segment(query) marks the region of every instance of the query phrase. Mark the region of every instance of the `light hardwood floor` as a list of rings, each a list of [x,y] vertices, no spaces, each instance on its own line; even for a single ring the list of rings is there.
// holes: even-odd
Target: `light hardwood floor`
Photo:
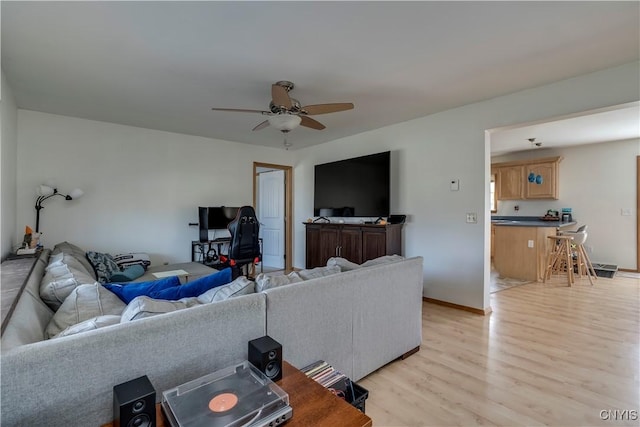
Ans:
[[[491,294],[492,315],[482,316],[429,303],[423,303],[423,340],[420,351],[403,361],[395,361],[358,382],[371,392],[366,402],[366,412],[373,420],[375,426],[464,426],[487,425],[516,426],[550,425],[555,426],[640,426],[640,279],[622,278],[599,278],[593,287],[583,278],[570,288],[558,278],[546,283],[532,283]]]

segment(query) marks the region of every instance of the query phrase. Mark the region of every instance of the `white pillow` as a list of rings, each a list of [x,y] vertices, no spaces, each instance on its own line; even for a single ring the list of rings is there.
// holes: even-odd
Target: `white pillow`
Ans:
[[[272,276],[261,273],[257,276],[255,280],[256,284],[256,292],[261,292],[273,288],[284,285],[293,283],[302,282],[303,280],[297,272],[293,271],[287,275],[272,275]]]
[[[402,256],[398,255],[385,255],[387,256],[383,256],[373,259],[374,260],[369,260],[360,265],[362,266],[360,267],[365,267],[383,264],[400,261],[406,259]]]
[[[352,262],[344,258],[340,257],[332,257],[327,260],[326,266],[334,266],[336,265],[340,267],[341,271],[349,271],[357,269],[361,267],[361,265]]]
[[[92,284],[85,284],[77,286],[64,301],[52,318],[45,330],[45,338],[50,338],[58,334],[70,326],[75,325],[88,319],[104,315],[121,315],[126,306],[116,295],[108,290],[96,282]]]
[[[342,272],[338,265],[332,265],[334,266],[317,267],[313,269],[304,270],[300,270],[298,273],[302,279],[307,280],[313,279],[335,274]]]
[[[52,265],[42,278],[40,284],[40,297],[52,310],[57,311],[61,305],[76,287],[82,284],[92,284],[96,283],[95,279],[90,275],[85,273],[84,269],[78,270],[66,264],[61,264],[57,265]]]
[[[238,278],[226,285],[215,287],[205,292],[197,297],[197,300],[201,303],[205,304],[228,299],[232,297],[254,293],[256,288],[256,283],[247,279],[245,276],[239,276]]]
[[[200,304],[196,297],[184,298],[177,300],[168,300],[156,299],[146,296],[138,296],[131,301],[122,312],[120,320],[122,322],[127,322],[139,319],[155,316],[155,315],[167,313],[184,309]]]
[[[88,319],[75,325],[70,326],[66,328],[61,332],[53,337],[51,338],[58,338],[73,335],[78,333],[85,332],[120,323],[121,316],[117,315],[103,315]]]

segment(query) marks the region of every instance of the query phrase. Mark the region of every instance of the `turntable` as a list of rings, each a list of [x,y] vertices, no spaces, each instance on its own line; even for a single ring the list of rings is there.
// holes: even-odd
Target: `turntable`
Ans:
[[[197,427],[204,426],[248,427],[277,426],[282,424],[292,417],[292,409],[289,405],[289,395],[246,360],[239,364],[217,371],[164,392],[161,405],[169,422],[172,427]]]

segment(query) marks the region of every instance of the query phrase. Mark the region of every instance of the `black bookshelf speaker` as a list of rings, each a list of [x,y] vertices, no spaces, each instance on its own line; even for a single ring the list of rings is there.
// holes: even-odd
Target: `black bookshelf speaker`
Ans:
[[[156,392],[146,375],[127,382],[114,386],[113,391],[114,421],[113,423],[114,427],[156,427]]]
[[[248,342],[248,361],[267,376],[271,381],[279,381],[282,377],[282,355],[283,353],[281,344],[276,341],[272,338],[268,336],[264,336]]]

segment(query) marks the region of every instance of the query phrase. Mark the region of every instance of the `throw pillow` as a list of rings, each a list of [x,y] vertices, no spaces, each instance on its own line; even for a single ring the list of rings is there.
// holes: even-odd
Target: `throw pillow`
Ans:
[[[178,276],[173,276],[153,281],[119,284],[121,283],[115,283],[103,284],[104,287],[119,297],[125,304],[129,304],[133,299],[139,296],[149,296],[153,293],[172,287],[180,286],[180,282]]]
[[[399,255],[385,255],[387,256],[383,256],[373,259],[374,260],[369,260],[360,265],[362,266],[360,267],[366,267],[383,264],[400,261],[404,259],[405,258]]]
[[[123,312],[120,319],[121,322],[126,322],[154,316],[160,314],[176,311],[192,307],[201,303],[195,298],[185,298],[180,300],[174,301],[155,299],[145,296],[139,296],[129,303]]]
[[[112,256],[117,265],[122,269],[134,265],[141,265],[145,271],[150,265],[150,259],[148,253],[128,253],[124,254],[119,254]]]
[[[75,288],[58,309],[47,326],[45,332],[45,338],[48,339],[58,334],[68,327],[98,316],[107,315],[121,315],[126,306],[115,294],[114,295],[97,282],[93,284],[84,284]]]
[[[126,268],[122,271],[116,272],[110,276],[110,282],[128,282],[136,279],[142,276],[145,272],[144,268],[140,265],[136,264],[137,265],[132,265]]]
[[[317,267],[313,269],[304,270],[300,270],[298,273],[303,280],[309,280],[326,276],[339,273],[341,272],[340,267],[336,265],[331,266],[323,267]]]
[[[89,261],[93,267],[97,280],[101,283],[106,283],[110,281],[110,277],[116,272],[119,272],[120,270],[118,266],[113,259],[111,255],[104,253],[89,251],[86,253],[86,257]]]
[[[85,332],[120,323],[121,316],[117,315],[105,315],[92,318],[66,328],[58,334],[52,337],[52,339],[67,336],[73,335],[78,333]]]
[[[256,292],[261,292],[273,288],[284,285],[293,283],[302,282],[303,280],[298,273],[294,271],[286,275],[280,275],[270,276],[263,273],[258,274],[255,280],[256,284]]]
[[[68,242],[63,242],[55,245],[50,255],[55,255],[62,252],[71,256],[75,259],[82,264],[89,274],[94,275],[93,266],[89,262],[86,257],[86,252],[81,248],[76,245],[72,244]]]
[[[255,283],[249,280],[245,276],[241,276],[232,282],[226,285],[216,287],[209,290],[198,296],[197,300],[201,303],[205,304],[228,299],[237,296],[255,293]]]
[[[150,293],[149,296],[156,299],[177,300],[183,298],[196,297],[211,289],[231,282],[232,278],[232,268],[225,268],[225,269],[207,276],[205,276],[183,285],[173,287]]]
[[[344,258],[340,257],[333,257],[328,259],[326,266],[334,266],[336,265],[340,267],[341,271],[349,271],[357,269],[361,267],[361,265],[352,262]]]
[[[40,283],[39,293],[42,301],[50,307],[53,311],[57,311],[65,300],[78,285],[85,284],[91,284],[95,283],[95,279],[90,275],[85,273],[85,269],[83,267],[79,270],[66,264],[54,265],[48,268]]]

